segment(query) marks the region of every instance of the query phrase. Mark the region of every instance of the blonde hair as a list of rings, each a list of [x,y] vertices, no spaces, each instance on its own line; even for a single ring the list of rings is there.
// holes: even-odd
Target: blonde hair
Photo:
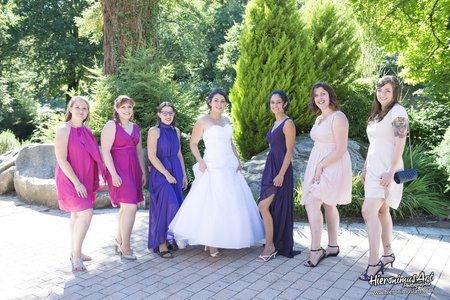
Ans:
[[[88,108],[88,112],[87,117],[83,120],[83,124],[87,123],[89,122],[90,112],[90,106],[89,102],[86,97],[80,96],[75,96],[71,98],[67,106],[64,119],[66,123],[72,119],[72,114],[70,111],[70,110],[77,101],[82,101],[86,103]]]

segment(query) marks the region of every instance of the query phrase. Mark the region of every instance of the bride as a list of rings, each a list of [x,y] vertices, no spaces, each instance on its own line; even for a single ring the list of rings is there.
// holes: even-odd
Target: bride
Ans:
[[[240,163],[232,139],[233,128],[228,118],[221,115],[229,102],[224,90],[218,89],[210,93],[207,100],[210,111],[208,115],[200,117],[194,126],[190,141],[190,148],[198,163],[193,166],[195,178],[190,191],[168,229],[174,233],[176,240],[180,242],[183,240],[190,245],[204,245],[208,247],[211,257],[220,256],[219,248],[238,249],[252,246],[257,242],[264,239],[264,229],[257,205],[254,200],[250,189],[240,171]],[[202,137],[205,144],[205,152],[202,158],[198,148],[198,144]]]

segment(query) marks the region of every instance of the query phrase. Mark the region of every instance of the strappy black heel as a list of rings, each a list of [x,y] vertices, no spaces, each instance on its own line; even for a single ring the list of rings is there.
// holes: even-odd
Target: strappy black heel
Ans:
[[[377,264],[373,265],[368,264],[367,269],[366,267],[365,273],[361,274],[359,277],[360,280],[365,281],[369,281],[370,277],[374,276],[381,272],[381,274],[384,274],[384,265],[382,261],[380,260]],[[375,274],[371,275],[367,275],[369,267],[376,267],[379,266],[380,268]]]
[[[394,262],[396,258],[394,254],[394,253],[389,254],[391,255],[381,255],[383,256],[379,259],[381,260],[383,258],[392,258],[393,260],[386,263],[383,265],[386,267],[390,264],[393,269],[393,262]]]
[[[337,252],[329,254],[327,252],[326,257],[334,257],[338,256],[339,252],[340,254],[340,249],[338,245],[334,246],[328,245],[329,248],[337,248]]]
[[[322,251],[322,255],[319,258],[316,264],[313,264],[311,260],[309,259],[303,264],[304,266],[309,267],[316,267],[322,259],[323,260],[326,256],[326,252],[321,246],[321,248],[314,250],[309,250],[312,252]]]

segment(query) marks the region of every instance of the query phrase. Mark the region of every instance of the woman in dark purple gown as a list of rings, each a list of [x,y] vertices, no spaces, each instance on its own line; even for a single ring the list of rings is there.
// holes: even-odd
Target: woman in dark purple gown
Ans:
[[[293,171],[291,161],[293,157],[294,151],[296,132],[294,123],[285,113],[289,105],[289,101],[287,96],[283,90],[275,90],[270,94],[269,101],[269,106],[275,117],[275,121],[272,127],[266,135],[270,148],[267,158],[261,184],[261,192],[258,204],[263,220],[265,229],[266,243],[263,251],[256,261],[265,262],[273,258],[278,254],[290,258],[294,256],[293,249],[293,181]]]
[[[183,200],[182,189],[187,188],[187,180],[185,171],[184,162],[180,146],[180,133],[179,129],[175,127],[175,110],[173,105],[169,102],[162,102],[158,108],[158,122],[157,126],[150,128],[148,134],[148,141],[147,146],[149,159],[151,163],[149,182],[150,201],[149,218],[148,248],[156,252],[163,258],[173,258],[172,254],[168,248],[176,249],[177,247],[172,235],[168,231],[168,226],[176,214]]]

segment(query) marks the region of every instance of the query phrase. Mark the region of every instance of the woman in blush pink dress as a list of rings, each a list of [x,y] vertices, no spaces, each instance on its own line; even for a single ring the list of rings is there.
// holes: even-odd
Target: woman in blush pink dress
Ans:
[[[309,157],[307,167],[305,171],[301,204],[306,207],[311,234],[310,258],[303,264],[308,267],[315,267],[325,257],[338,255],[340,251],[337,241],[339,222],[339,213],[335,205],[349,204],[351,200],[352,182],[352,169],[350,157],[347,150],[349,125],[346,116],[340,111],[336,95],[332,87],[323,82],[314,84],[311,90],[309,106],[313,114],[322,113],[317,118],[309,134],[314,141],[314,146]],[[328,246],[326,250],[320,246],[323,226],[323,215],[320,206],[324,207],[326,223],[328,230]]]
[[[65,123],[57,129],[55,140],[55,153],[57,161],[55,177],[57,195],[60,209],[66,211],[70,212],[70,227],[71,253],[70,257],[73,271],[86,271],[83,261],[90,261],[92,257],[82,254],[82,245],[92,219],[95,194],[99,187],[99,175],[103,173],[103,164],[96,140],[92,133],[85,125],[89,118],[89,104],[86,98],[79,96],[75,96],[69,101],[65,116]]]
[[[103,128],[101,136],[102,154],[107,168],[107,172],[106,176],[112,205],[116,207],[120,204],[118,220],[118,230],[115,242],[115,246],[116,252],[126,259],[133,260],[137,258],[133,253],[130,244],[130,240],[137,210],[137,204],[144,200],[142,188],[146,180],[146,175],[144,159],[142,149],[141,135],[139,126],[132,122],[133,114],[134,100],[128,97],[122,95],[115,99],[113,111],[113,120],[108,121]]]

